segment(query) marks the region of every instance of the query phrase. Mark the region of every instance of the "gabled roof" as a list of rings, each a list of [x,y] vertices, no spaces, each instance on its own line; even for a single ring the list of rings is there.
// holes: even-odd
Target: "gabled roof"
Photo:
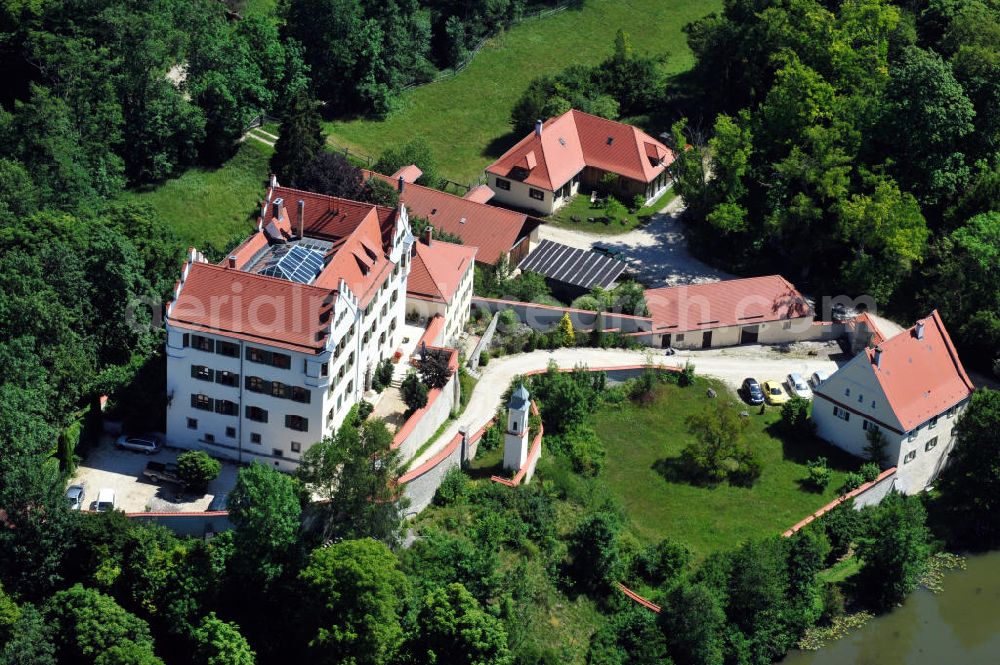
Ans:
[[[179,295],[170,310],[169,318],[172,325],[191,330],[218,333],[248,341],[301,351],[312,352],[324,348],[329,316],[335,299],[335,291],[202,262],[192,263]]]
[[[812,310],[808,303],[792,284],[779,275],[765,276],[645,290],[645,295],[648,309],[653,320],[653,332],[680,332],[740,325],[751,325],[764,322],[811,316]]]
[[[503,253],[509,252],[519,239],[531,231],[535,222],[525,214],[484,204],[477,201],[407,182],[399,198],[411,215],[425,218],[437,229],[460,237],[464,244],[478,248],[477,260],[483,263],[495,264]],[[392,178],[369,171],[363,171],[364,178],[377,177],[395,185],[399,185]]]
[[[380,243],[387,247],[390,243],[395,223],[396,209],[290,188],[279,186],[272,188],[270,198],[272,202],[279,198],[283,199],[284,213],[282,217],[286,229],[294,233],[298,227],[298,200],[304,201],[304,230],[306,236],[330,240],[337,240],[349,235],[368,217],[376,219],[381,231]],[[265,213],[263,219],[264,225],[273,219],[273,205]]]
[[[911,430],[971,395],[975,388],[965,371],[943,322],[936,310],[907,330],[897,334],[877,347],[865,349],[854,361],[868,363],[903,430]],[[922,337],[918,337],[918,328],[922,328]]]
[[[418,241],[414,246],[414,253],[407,285],[407,294],[440,302],[450,303],[470,265],[475,261],[477,248],[437,240],[433,240],[430,245]]]
[[[551,118],[543,124],[541,133],[533,132],[524,138],[487,168],[487,172],[520,180],[528,184],[553,191],[562,186],[587,165],[647,183],[652,181],[674,160],[674,155],[664,144],[635,127],[572,109],[561,115]]]

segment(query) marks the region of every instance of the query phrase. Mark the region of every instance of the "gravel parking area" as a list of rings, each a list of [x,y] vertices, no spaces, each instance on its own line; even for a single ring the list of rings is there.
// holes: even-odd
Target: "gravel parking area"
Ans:
[[[91,509],[101,488],[109,488],[115,490],[118,509],[128,513],[143,512],[198,512],[205,511],[217,493],[229,493],[235,482],[238,465],[223,460],[220,476],[210,484],[208,491],[205,495],[185,494],[182,489],[172,483],[154,484],[143,478],[142,473],[148,461],[173,462],[183,450],[165,448],[152,455],[116,449],[111,438],[105,438],[98,447],[92,450],[78,468],[70,484],[84,484],[86,491],[84,509]]]

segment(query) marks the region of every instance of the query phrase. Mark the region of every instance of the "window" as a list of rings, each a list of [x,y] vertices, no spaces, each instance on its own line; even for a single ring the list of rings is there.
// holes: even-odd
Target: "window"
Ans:
[[[904,464],[908,463],[914,459],[915,459],[916,454],[915,450],[907,453],[904,458]]]
[[[785,330],[790,330],[792,325],[790,321],[785,321],[787,322],[783,322],[782,328]]]
[[[918,434],[919,428],[916,428],[909,433],[908,437],[908,441],[913,441],[917,438]]]
[[[290,429],[298,431],[308,431],[308,419],[297,415],[285,415],[285,426]]]
[[[348,383],[347,390],[347,394],[349,394],[353,393],[353,379]]]
[[[269,391],[268,382],[256,376],[246,376],[245,386],[247,390],[259,393],[264,393]]]
[[[293,441],[290,444],[291,451],[295,453],[300,453],[301,451],[301,443]]]
[[[496,178],[495,183],[498,189],[509,191],[511,185],[509,180],[498,178]]]
[[[234,387],[238,387],[239,383],[239,374],[226,371],[216,371],[215,376],[216,383],[223,385]]]
[[[858,397],[858,403],[863,403],[864,399],[864,398],[863,394],[859,394]]]
[[[282,383],[274,380],[271,384],[271,388],[270,392],[273,397],[282,398],[288,398],[288,386]]]
[[[208,443],[214,443],[215,439],[214,434],[205,434],[204,436],[204,440]]]
[[[934,437],[927,441],[925,445],[925,451],[929,451],[936,447],[938,439],[938,437]]]
[[[848,397],[849,397],[851,393],[850,388],[845,388],[844,395]]]
[[[863,424],[863,430],[867,431],[876,432],[880,431],[878,425],[873,422],[864,419]]]
[[[283,452],[282,450],[277,448],[273,448],[272,451],[273,456],[278,457],[283,457]]]
[[[849,421],[850,417],[850,412],[838,406],[834,406],[833,410],[834,416],[839,418],[845,421]]]
[[[262,441],[261,436],[259,433],[251,433],[250,436],[250,442],[253,444],[261,444]]]
[[[935,428],[937,425],[938,420],[938,416],[934,416],[936,417],[931,418],[928,424],[928,428],[931,429]]]
[[[957,410],[957,406],[952,406],[946,413],[946,417],[948,418],[952,418],[955,414]]]
[[[529,188],[529,196],[533,199],[540,200],[544,200],[544,192],[540,190],[533,188]]]
[[[205,366],[197,365],[191,365],[191,376],[196,379],[206,381],[213,381],[213,370]]]
[[[675,338],[675,342],[683,342],[686,335],[682,334],[677,334]]]
[[[236,436],[236,431],[235,427],[226,427],[226,437],[231,438],[235,438]]]
[[[191,335],[191,346],[196,349],[203,351],[210,352],[214,351],[214,341],[210,338],[198,335]]]
[[[292,400],[307,404],[311,402],[311,391],[304,388],[295,386],[296,387],[291,387],[291,392],[290,396]]]
[[[246,359],[252,362],[266,364],[269,360],[269,352],[258,348],[248,346],[245,353]]]
[[[230,357],[239,357],[239,345],[234,343],[222,341],[221,340],[216,342],[216,353]]]
[[[235,402],[219,399],[221,400],[216,400],[215,407],[216,412],[223,415],[234,416],[238,416],[238,406]]]
[[[209,396],[202,394],[191,394],[191,406],[197,409],[209,411],[213,410],[213,400]]]
[[[246,419],[264,423],[268,422],[268,412],[261,408],[253,406],[246,406]]]
[[[329,370],[329,362],[325,362],[321,364],[321,368],[320,375],[324,377],[328,376]]]
[[[290,369],[291,365],[291,356],[279,353],[273,353],[271,359],[271,364],[275,367],[283,369]]]
[[[198,422],[197,419],[191,418],[187,418],[187,427],[190,429],[196,430],[198,426]]]

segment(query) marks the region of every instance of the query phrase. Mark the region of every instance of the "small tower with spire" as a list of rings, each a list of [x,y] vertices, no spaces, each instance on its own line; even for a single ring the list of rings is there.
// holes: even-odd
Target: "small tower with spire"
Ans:
[[[530,395],[522,383],[512,392],[508,406],[508,418],[504,441],[503,467],[508,470],[519,471],[524,465],[527,459],[528,449]]]

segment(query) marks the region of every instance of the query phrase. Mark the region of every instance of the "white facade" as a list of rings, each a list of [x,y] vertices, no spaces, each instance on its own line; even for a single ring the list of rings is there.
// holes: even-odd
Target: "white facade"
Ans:
[[[550,215],[579,192],[580,178],[578,174],[555,192],[543,188],[532,186],[518,180],[502,177],[492,173],[488,173],[488,184],[494,193],[491,203],[499,203],[516,208],[533,210],[542,215]]]
[[[508,419],[504,439],[503,467],[508,470],[518,471],[526,464],[529,444],[529,425],[528,412],[530,408],[530,403],[526,389],[521,385],[512,395],[508,410]]]
[[[337,292],[324,348],[319,351],[297,350],[276,340],[249,341],[245,336],[229,335],[220,330],[198,329],[170,322],[168,307],[166,354],[167,358],[167,445],[206,451],[211,455],[246,463],[256,460],[283,470],[295,470],[304,451],[340,426],[351,407],[362,399],[378,361],[390,357],[398,346],[405,313],[406,285],[410,267],[409,252],[413,242],[405,210],[401,207],[389,260],[394,264],[363,311],[356,297],[342,280]],[[175,290],[175,298],[184,288],[183,278]]]
[[[879,429],[886,441],[885,467],[897,467],[895,488],[906,493],[920,492],[933,482],[944,465],[954,442],[953,427],[970,398],[964,397],[923,422],[907,430],[900,422],[871,367],[872,362],[863,351],[838,370],[815,391],[812,415],[818,436],[855,456],[866,457],[865,448],[869,445],[868,434],[871,429]]]

